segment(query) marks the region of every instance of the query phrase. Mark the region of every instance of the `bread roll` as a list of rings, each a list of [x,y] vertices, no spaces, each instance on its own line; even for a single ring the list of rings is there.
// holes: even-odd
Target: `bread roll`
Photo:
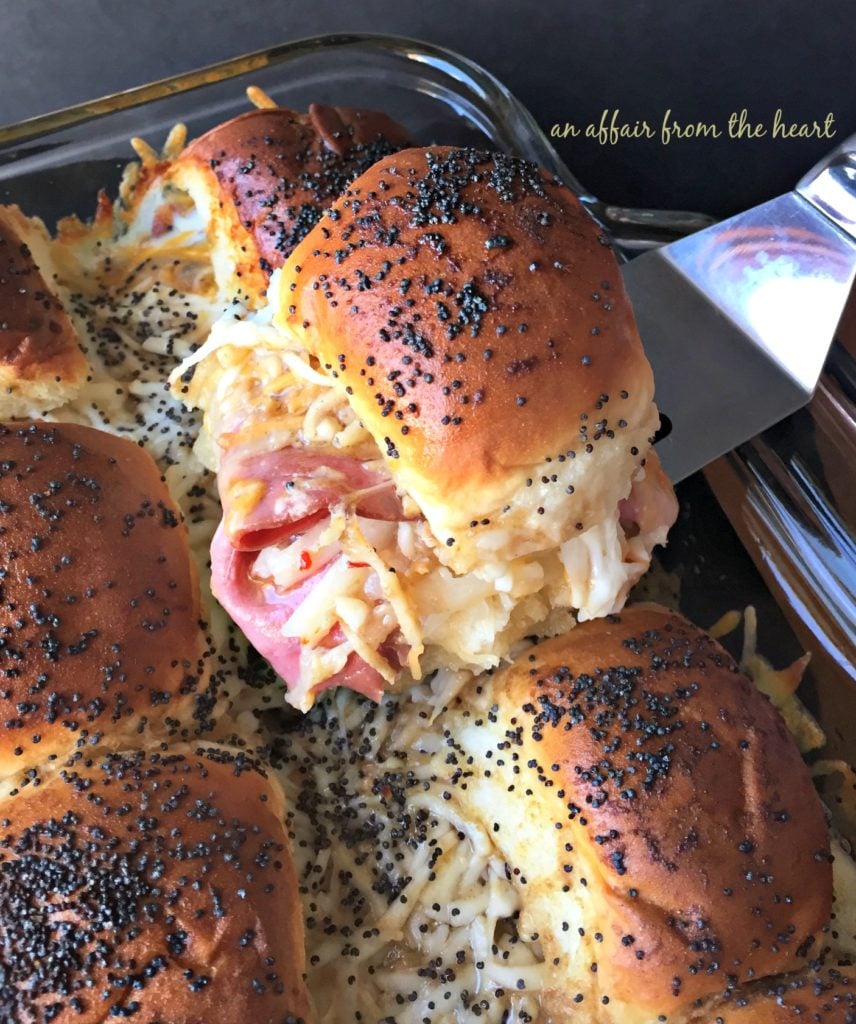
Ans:
[[[651,368],[645,357],[616,261],[601,230],[568,188],[519,158],[441,147],[407,150],[379,161],[344,192],[329,214],[300,244],[283,272],[275,320],[319,361],[374,439],[398,488],[414,498],[440,544],[449,546],[443,560],[458,572],[471,571],[503,537],[510,554],[556,545],[611,516],[645,462],[658,421]]]
[[[211,675],[204,656],[198,583],[189,555],[185,528],[151,457],[134,443],[81,425],[36,423],[0,424],[0,716],[0,775],[101,743],[117,747],[140,735],[183,737],[206,727],[213,702]]]
[[[207,451],[216,470],[225,519],[212,547],[213,590],[238,625],[289,684],[288,700],[305,711],[326,686],[350,686],[371,697],[440,669],[483,671],[506,659],[525,635],[556,635],[572,623],[619,610],[678,513],[674,493],[650,444],[658,421],[652,378],[614,256],[597,225],[569,189],[525,161],[502,155],[435,147],[386,156],[350,185],[272,279],[269,308],[242,319],[225,318],[175,375],[186,401],[203,408]]]
[[[458,798],[491,834],[517,880],[523,903],[520,929],[539,936],[552,975],[541,997],[554,1022],[578,1018],[607,1022],[681,1021],[696,1000],[721,995],[747,982],[802,968],[823,949],[818,934],[829,922],[832,896],[829,840],[823,810],[807,768],[776,710],[717,643],[679,616],[655,606],[635,606],[537,646],[487,684],[467,691],[446,726],[466,767],[458,783]]]
[[[255,109],[223,123],[192,142],[169,170],[168,180],[189,193],[209,224],[215,272],[222,291],[254,306],[264,294],[271,271],[282,265],[287,256],[349,182],[380,158],[408,144],[407,132],[383,113],[357,108],[332,107],[312,104],[305,116],[285,108]]]
[[[86,377],[88,365],[80,347],[78,335],[57,293],[50,247],[52,242],[42,221],[25,216],[17,206],[0,206],[0,418],[27,416],[35,409],[46,411],[60,405],[76,394]]]
[[[837,968],[833,967],[770,980],[735,994],[726,1003],[716,1004],[713,1008],[692,1016],[690,1024],[856,1024],[856,974],[853,967]]]
[[[305,988],[302,915],[285,831],[283,802],[278,786],[246,758],[213,748],[199,751],[117,754],[90,760],[79,753],[36,788],[3,800],[0,827],[0,923],[3,969],[0,987],[0,1019],[18,1024],[101,1024],[125,1018],[145,1024],[293,1024],[310,1019]]]

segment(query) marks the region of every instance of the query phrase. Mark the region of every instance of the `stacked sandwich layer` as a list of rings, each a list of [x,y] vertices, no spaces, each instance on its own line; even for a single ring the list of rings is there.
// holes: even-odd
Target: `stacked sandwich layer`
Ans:
[[[263,106],[187,145],[179,127],[160,154],[141,143],[116,205],[102,197],[93,222],[63,221],[56,239],[13,207],[2,212],[0,291],[0,671],[3,675],[0,1017],[27,1023],[135,1019],[147,1024],[243,1021],[560,1022],[853,1021],[851,860],[830,833],[808,772],[778,713],[712,639],[664,608],[622,605],[677,513],[650,441],[658,423],[651,376],[607,241],[570,192],[533,166],[505,155],[409,144],[406,131],[376,112],[314,106],[303,116],[256,97]],[[307,715],[276,709],[284,696]]]
[[[498,155],[434,147],[386,156],[351,184],[270,280],[269,305],[250,316],[220,320],[206,343],[172,376],[179,393],[205,411],[204,456],[218,473],[224,518],[211,550],[216,594],[253,643],[288,681],[291,703],[305,711],[326,687],[345,684],[371,697],[445,667],[478,672],[498,665],[527,634],[555,634],[580,621],[618,610],[676,515],[675,500],[650,444],[657,425],[652,378],[607,241],[570,191],[521,160]]]

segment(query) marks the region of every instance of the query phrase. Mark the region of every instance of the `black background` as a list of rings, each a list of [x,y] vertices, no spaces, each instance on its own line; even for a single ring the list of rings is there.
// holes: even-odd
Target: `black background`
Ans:
[[[0,123],[6,123],[295,38],[327,31],[373,31],[407,35],[446,45],[483,64],[512,88],[546,130],[554,123],[599,121],[602,110],[619,108],[623,120],[645,119],[658,128],[667,107],[681,122],[711,121],[723,126],[730,113],[747,107],[751,120],[769,124],[777,107],[788,121],[813,121],[833,112],[838,130],[836,141],[726,138],[660,143],[659,139],[627,141],[605,147],[585,138],[556,143],[561,155],[584,184],[612,203],[692,209],[723,215],[783,192],[829,148],[856,128],[856,3],[852,0],[599,0],[390,0],[287,2],[283,0],[0,0]]]

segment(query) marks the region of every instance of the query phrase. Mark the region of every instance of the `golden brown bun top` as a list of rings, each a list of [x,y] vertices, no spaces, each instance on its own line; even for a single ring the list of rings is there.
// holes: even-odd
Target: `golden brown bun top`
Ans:
[[[186,530],[151,457],[134,443],[81,425],[36,423],[0,426],[0,773],[40,761],[104,735],[112,743],[168,719],[170,732],[177,731],[176,716],[197,714],[197,727],[204,723],[207,697],[202,682],[198,585],[188,552]]]
[[[234,204],[244,228],[253,234],[263,270],[267,273],[281,265],[297,243],[320,218],[325,208],[343,191],[347,184],[380,158],[410,143],[406,131],[383,113],[357,108],[331,107],[313,104],[305,116],[284,108],[253,110],[217,126],[190,144],[180,159],[207,164],[213,171],[226,200]]]
[[[283,807],[279,792],[246,760],[214,749],[200,753],[114,755],[91,764],[78,757],[39,787],[4,800],[0,825],[0,927],[3,937],[3,981],[0,985],[0,1019],[31,1024],[100,1024],[125,1018],[144,1024],[248,1024],[283,1024],[309,1016],[302,975],[304,956],[297,884],[282,823]]]
[[[530,163],[503,154],[437,147],[409,150],[384,158],[354,182],[300,245],[283,271],[278,321],[296,335],[347,391],[351,405],[375,438],[398,482],[420,502],[456,503],[463,486],[472,494],[498,494],[520,486],[527,470],[545,460],[578,456],[596,461],[601,449],[620,448],[626,464],[617,474],[628,481],[656,427],[651,369],[643,352],[616,261],[602,232],[569,189]]]
[[[55,292],[48,263],[49,238],[42,222],[26,218],[17,207],[0,207],[0,415],[20,415],[29,399],[36,407],[49,408],[60,403],[78,386],[86,372],[86,362],[79,348],[77,333]]]
[[[711,638],[675,613],[647,604],[577,626],[568,634],[541,644],[493,680],[491,693],[502,711],[506,754],[527,767],[514,782],[519,793],[530,787],[531,828],[567,843],[551,880],[556,918],[563,917],[562,898],[577,901],[588,919],[586,931],[603,936],[592,948],[600,992],[649,1012],[674,1011],[694,999],[724,991],[748,980],[797,969],[818,952],[814,937],[830,920],[832,893],[829,841],[823,811],[805,763],[775,708],[736,667],[730,656]],[[572,887],[567,898],[557,892],[564,882]]]
[[[727,1003],[714,1006],[708,1014],[693,1018],[693,1024],[856,1024],[856,970],[851,966],[807,973],[768,981],[755,986],[753,990],[736,993]]]
[[[32,252],[11,223],[7,214],[0,218],[0,308],[3,312],[0,327],[0,362],[16,367],[21,374],[34,364],[47,361],[65,349],[70,324],[61,303],[57,300],[35,262]]]

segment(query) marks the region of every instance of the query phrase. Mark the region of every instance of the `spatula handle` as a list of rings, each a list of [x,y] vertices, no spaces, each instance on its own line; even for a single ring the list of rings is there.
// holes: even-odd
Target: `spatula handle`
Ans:
[[[795,190],[850,236],[856,239],[856,135],[852,135],[823,160],[812,168],[800,181]]]

